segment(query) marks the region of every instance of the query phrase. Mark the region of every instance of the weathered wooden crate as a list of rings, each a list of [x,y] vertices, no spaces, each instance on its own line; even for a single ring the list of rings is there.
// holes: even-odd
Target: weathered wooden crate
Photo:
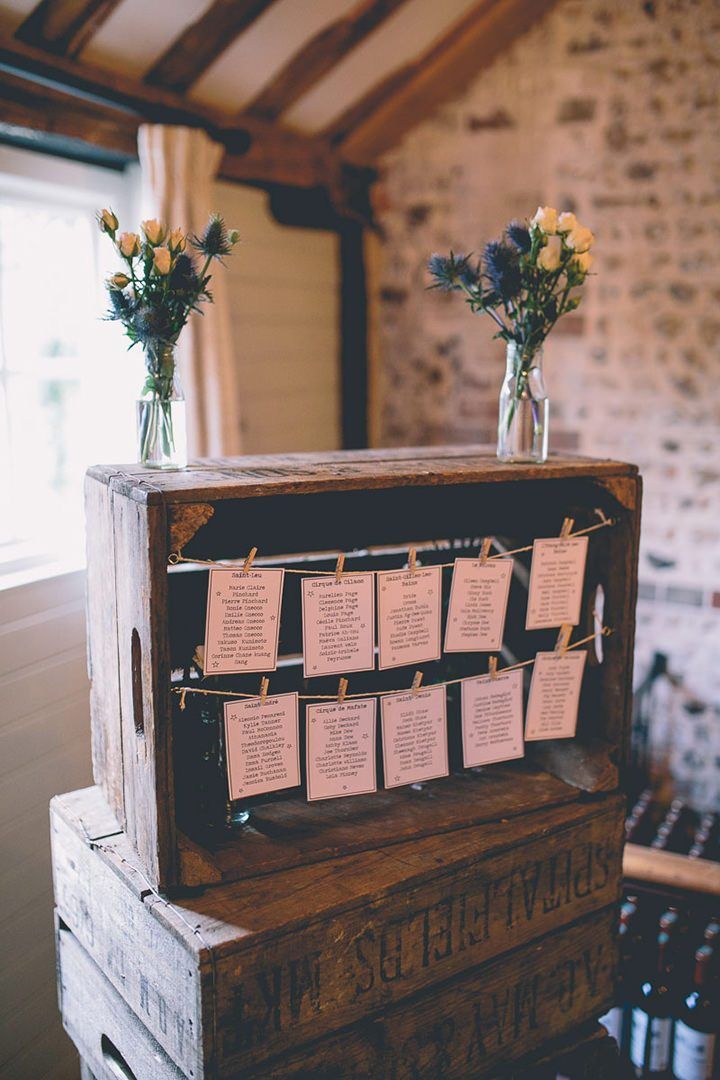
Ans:
[[[557,805],[576,798],[578,787],[590,791],[616,789],[628,741],[640,487],[635,467],[608,461],[554,458],[542,466],[503,465],[473,447],[218,460],[166,475],[130,467],[94,467],[87,478],[88,578],[94,772],[153,885],[169,891],[178,886],[229,881],[290,866]],[[528,746],[528,762],[463,773],[451,743],[451,777],[425,784],[420,792],[406,787],[308,805],[304,793],[263,800],[253,809],[252,828],[234,832],[223,827],[225,780],[217,766],[220,699],[189,697],[183,713],[171,688],[187,678],[193,656],[204,635],[207,566],[168,566],[169,555],[180,550],[193,559],[238,560],[258,546],[256,563],[331,569],[339,552],[347,553],[346,570],[397,568],[412,544],[425,565],[476,552],[483,535],[493,535],[512,548],[558,533],[566,515],[582,528],[599,522],[598,511],[616,522],[591,536],[579,636],[592,633],[602,586],[604,620],[615,632],[603,642],[603,663],[590,647],[575,740]],[[272,675],[272,692],[335,693],[337,679],[302,680],[298,577],[286,578],[278,671]],[[517,557],[505,635],[506,656],[524,659],[554,645],[557,631],[524,632],[528,555]],[[426,683],[480,672],[477,654],[454,655],[423,667]],[[413,671],[401,668],[352,676],[352,691],[409,687]],[[202,684],[257,693],[259,676],[235,676]],[[458,728],[458,701],[448,694],[450,731]]]
[[[128,1063],[132,1074],[145,1080],[176,1075],[191,1077],[335,1077],[382,1078],[496,1076],[601,1015],[611,1001],[615,961],[614,925],[620,878],[624,807],[620,795],[607,794],[500,822],[455,830],[451,837],[432,836],[203,890],[202,894],[169,901],[160,896],[136,866],[137,856],[96,788],[56,798],[52,805],[53,869],[58,922],[61,1003],[66,1024],[85,1059],[99,1071],[104,1058]]]

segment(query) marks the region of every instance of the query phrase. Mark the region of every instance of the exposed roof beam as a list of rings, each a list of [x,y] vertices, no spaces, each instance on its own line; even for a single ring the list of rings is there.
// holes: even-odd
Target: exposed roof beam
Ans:
[[[327,127],[323,134],[341,147],[343,158],[358,164],[373,164],[382,153],[394,146],[413,127],[433,112],[437,106],[453,98],[506,48],[549,10],[555,0],[480,0],[418,59],[398,70],[352,105]]]
[[[16,37],[22,41],[61,55],[76,56],[117,6],[120,0],[40,0],[39,4],[33,9],[16,31]]]
[[[244,109],[244,114],[271,121],[277,118],[325,75],[354,48],[376,29],[407,0],[364,0],[351,11],[322,30],[298,50],[251,102]]]
[[[200,77],[236,39],[243,32],[270,7],[274,0],[215,0],[212,4],[195,22],[188,26],[145,76],[145,81],[151,85],[164,87],[179,92],[184,92],[197,81]]]

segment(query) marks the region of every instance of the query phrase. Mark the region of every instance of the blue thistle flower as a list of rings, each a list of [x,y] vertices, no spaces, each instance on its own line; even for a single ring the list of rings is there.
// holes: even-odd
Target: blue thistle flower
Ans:
[[[209,258],[220,258],[230,253],[232,246],[223,218],[218,214],[212,214],[201,236],[194,235],[191,239],[192,246]]]
[[[457,290],[463,287],[470,288],[477,286],[479,279],[479,269],[473,268],[470,264],[470,255],[456,255],[451,251],[449,256],[434,254],[428,262],[428,270],[434,280],[433,288],[437,288],[447,291]]]
[[[493,288],[503,300],[510,300],[517,296],[521,289],[522,281],[517,248],[501,241],[492,241],[486,245],[483,255],[485,273]]]
[[[522,222],[514,221],[508,225],[506,232],[507,238],[517,249],[522,254],[526,254],[530,251],[532,242],[529,230]]]

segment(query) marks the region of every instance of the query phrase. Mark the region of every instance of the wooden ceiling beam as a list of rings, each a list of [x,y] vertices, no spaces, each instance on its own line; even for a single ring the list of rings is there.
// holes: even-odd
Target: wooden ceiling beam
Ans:
[[[215,0],[194,23],[190,24],[144,77],[149,85],[164,87],[182,93],[191,87],[230,45],[270,7],[274,0]]]
[[[347,14],[323,29],[298,50],[273,78],[245,108],[241,114],[269,121],[275,120],[323,77],[408,0],[364,0]]]
[[[373,165],[379,156],[398,143],[409,130],[430,115],[438,106],[455,97],[523,33],[550,9],[555,0],[480,0],[419,58],[393,73],[335,119],[322,134],[340,148],[344,159],[359,165]]]
[[[271,125],[249,117],[240,124],[223,113],[190,102],[171,91],[145,85],[112,72],[48,53],[15,40],[10,33],[0,33],[0,72],[58,92],[72,110],[74,100],[97,106],[109,124],[127,130],[143,121],[201,127],[227,148],[227,174],[235,179],[282,183],[305,187],[324,186],[337,170],[337,157],[325,139],[305,136],[278,125]],[[44,130],[41,116],[37,113],[38,130]],[[61,123],[60,117],[53,116],[53,123]],[[0,100],[0,118],[4,103]]]
[[[41,0],[16,30],[15,36],[21,41],[44,49],[49,52],[73,57],[78,55],[90,39],[118,5],[121,0]]]

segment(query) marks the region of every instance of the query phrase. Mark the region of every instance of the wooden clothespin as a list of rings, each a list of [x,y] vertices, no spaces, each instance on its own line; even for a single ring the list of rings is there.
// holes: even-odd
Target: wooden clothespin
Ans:
[[[336,565],[335,574],[335,579],[336,583],[340,583],[342,577],[345,559],[345,554],[339,554]]]
[[[488,662],[488,669],[491,680],[498,679],[497,665],[498,667],[498,660],[496,656],[490,655]]]
[[[480,565],[484,565],[486,563],[489,556],[493,541],[493,537],[485,537],[482,542],[479,559]]]
[[[264,702],[268,694],[269,682],[269,678],[264,676],[261,679],[260,690],[259,697],[261,702]]]
[[[409,549],[408,560],[408,567],[411,573],[416,573],[417,555],[416,548],[412,547]]]
[[[565,623],[561,626],[555,647],[555,652],[564,653],[568,647],[573,628],[572,624]]]
[[[574,519],[569,517],[565,517],[560,532],[560,539],[568,539],[574,526]]]
[[[182,688],[180,695],[179,707],[181,711],[185,711],[186,707],[186,696],[187,692],[186,688]]]
[[[252,564],[257,553],[257,547],[253,547],[246,558],[243,567],[243,572],[248,573],[251,568]]]
[[[416,671],[412,682],[411,691],[414,697],[419,693],[423,677],[422,671]]]
[[[339,680],[337,699],[337,703],[341,706],[344,702],[348,687],[348,680],[342,676]]]

